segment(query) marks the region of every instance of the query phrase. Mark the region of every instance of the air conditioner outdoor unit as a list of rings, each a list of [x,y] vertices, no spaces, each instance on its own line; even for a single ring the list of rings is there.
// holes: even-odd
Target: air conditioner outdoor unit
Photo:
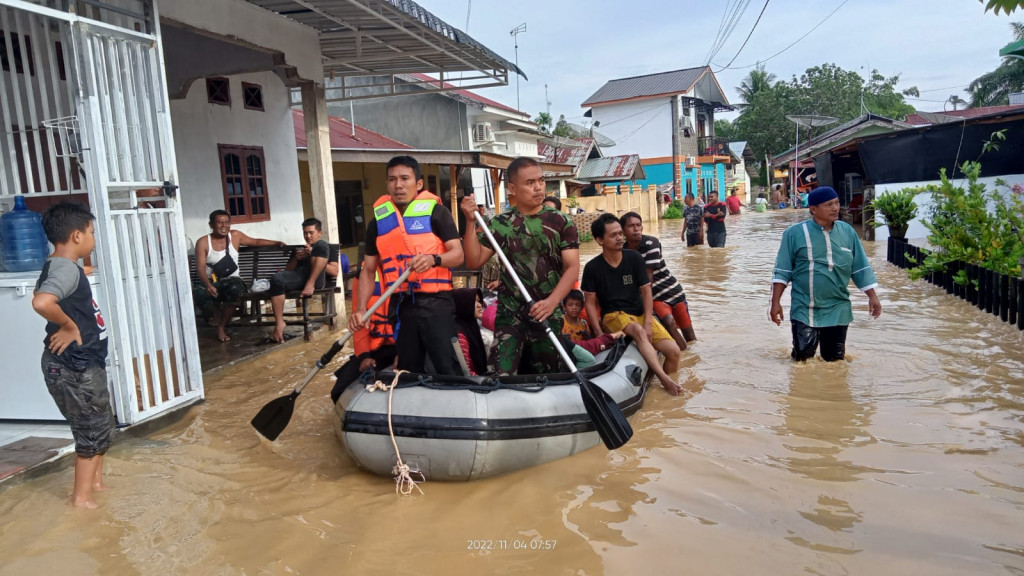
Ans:
[[[685,156],[685,164],[689,166],[693,166],[697,165],[697,160],[695,156]]]
[[[680,125],[681,131],[685,137],[690,137],[693,131],[693,127],[692,120],[687,116],[683,116],[680,121]]]
[[[473,125],[473,140],[476,142],[494,142],[494,137],[492,127],[490,122],[480,122]]]

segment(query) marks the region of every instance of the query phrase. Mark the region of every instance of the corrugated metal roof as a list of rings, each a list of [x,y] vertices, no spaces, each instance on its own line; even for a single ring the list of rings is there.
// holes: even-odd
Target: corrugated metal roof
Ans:
[[[451,88],[450,92],[460,95],[466,98],[482,104],[522,115],[529,118],[529,114],[516,109],[468,90],[459,89],[448,82],[441,83],[436,79],[426,74],[418,73],[412,73],[414,74],[402,75],[414,78],[420,81],[428,81],[445,88]]]
[[[525,76],[520,69],[462,31],[451,26],[411,0],[247,0],[251,3],[304,24],[320,32],[320,47],[325,60],[325,72],[366,75],[415,72],[490,71],[500,69],[513,71]]]
[[[710,72],[710,68],[705,66],[653,74],[617,79],[609,81],[585,101],[582,106],[589,106],[607,102],[625,100],[642,97],[660,95],[680,94],[689,91],[701,76],[706,72]]]
[[[550,162],[560,164],[571,165],[578,168],[588,157],[595,143],[594,139],[590,138],[577,138],[571,140],[574,146],[560,146],[556,147],[542,141],[538,141],[538,154],[543,156],[545,162]]]
[[[970,108],[962,110],[946,111],[939,113],[917,112],[908,115],[905,123],[916,126],[942,123],[961,120],[965,118],[970,118],[1020,109],[1024,109],[1024,105],[1014,105],[1010,105]]]
[[[329,116],[330,144],[332,149],[382,149],[386,150],[403,149],[410,149],[413,147],[357,125],[355,127],[355,132],[353,136],[352,125],[349,121],[339,117]],[[300,148],[305,148],[307,144],[303,113],[298,110],[292,109],[296,145]]]
[[[850,134],[855,134],[871,126],[880,126],[890,128],[894,131],[910,127],[910,125],[881,116],[872,114],[866,114],[848,121],[817,136],[806,142],[800,142],[800,155],[809,154],[813,156],[820,152],[819,148],[824,145],[831,145],[838,141],[851,139]],[[794,146],[786,151],[773,157],[772,164],[778,164],[791,161],[796,151]]]
[[[641,180],[646,178],[639,156],[634,154],[590,159],[585,162],[577,177],[581,180],[592,182],[613,181]]]

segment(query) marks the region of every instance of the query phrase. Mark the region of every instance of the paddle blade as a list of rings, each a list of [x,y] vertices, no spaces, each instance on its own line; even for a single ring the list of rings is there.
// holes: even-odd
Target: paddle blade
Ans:
[[[605,446],[610,450],[619,448],[627,442],[633,436],[633,431],[628,421],[618,405],[606,391],[590,382],[582,373],[577,372],[576,376],[579,383],[584,406]]]
[[[251,425],[263,436],[269,440],[274,441],[288,425],[293,412],[295,400],[300,393],[294,391],[287,396],[278,398],[265,405],[251,421]]]

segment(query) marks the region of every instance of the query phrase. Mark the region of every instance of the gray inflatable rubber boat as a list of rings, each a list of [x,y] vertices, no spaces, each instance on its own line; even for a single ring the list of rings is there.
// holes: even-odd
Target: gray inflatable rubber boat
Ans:
[[[403,373],[393,393],[391,423],[403,462],[430,481],[471,481],[519,470],[575,454],[602,443],[584,407],[578,385],[570,373],[493,378],[446,376]],[[391,476],[397,460],[388,427],[388,391],[367,392],[365,382],[357,381],[347,387],[336,404],[335,429],[345,449],[358,464],[374,474]],[[628,418],[642,407],[650,379],[649,368],[630,339],[624,337],[614,346],[596,356],[599,363],[583,371],[591,382],[609,393]],[[376,378],[389,385],[395,376],[389,371],[377,373]]]

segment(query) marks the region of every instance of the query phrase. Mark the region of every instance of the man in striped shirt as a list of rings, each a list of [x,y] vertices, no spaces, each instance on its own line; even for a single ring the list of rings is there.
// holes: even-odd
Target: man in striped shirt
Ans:
[[[811,219],[790,226],[783,234],[772,279],[773,287],[769,318],[778,325],[783,321],[783,312],[780,300],[788,284],[792,282],[791,317],[793,344],[792,359],[805,360],[813,357],[819,345],[822,358],[826,361],[844,360],[847,329],[853,318],[848,285],[851,279],[868,297],[870,316],[877,318],[881,313],[881,305],[875,291],[878,283],[856,232],[848,223],[839,220],[840,205],[837,193],[831,187],[819,187],[807,195]]]
[[[685,350],[688,343],[696,340],[683,288],[670,272],[663,258],[660,241],[652,236],[643,235],[642,217],[635,212],[628,212],[622,216],[620,220],[626,239],[626,248],[639,252],[643,258],[651,281],[655,315],[673,337],[680,349]]]

